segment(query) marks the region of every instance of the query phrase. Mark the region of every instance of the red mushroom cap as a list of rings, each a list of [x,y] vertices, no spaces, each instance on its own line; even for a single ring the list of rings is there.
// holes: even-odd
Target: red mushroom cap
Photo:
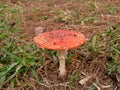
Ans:
[[[48,49],[59,50],[64,50],[76,48],[84,43],[86,38],[85,37],[84,35],[79,32],[71,30],[55,30],[57,31],[52,31],[39,34],[38,35],[34,37],[34,42],[38,45],[36,46],[44,48]]]

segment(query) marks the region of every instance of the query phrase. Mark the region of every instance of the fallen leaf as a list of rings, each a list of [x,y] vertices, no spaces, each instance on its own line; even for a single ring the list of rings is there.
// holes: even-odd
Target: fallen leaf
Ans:
[[[45,30],[45,27],[38,27],[36,28],[35,29],[35,35],[37,35],[41,33]]]

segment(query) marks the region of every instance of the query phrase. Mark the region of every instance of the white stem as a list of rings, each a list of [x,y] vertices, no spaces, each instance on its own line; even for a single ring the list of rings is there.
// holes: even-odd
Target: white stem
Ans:
[[[57,55],[59,59],[59,66],[60,76],[65,76],[66,74],[66,66],[65,68],[66,64],[65,66],[65,60],[67,56],[67,50],[58,50],[57,53]]]

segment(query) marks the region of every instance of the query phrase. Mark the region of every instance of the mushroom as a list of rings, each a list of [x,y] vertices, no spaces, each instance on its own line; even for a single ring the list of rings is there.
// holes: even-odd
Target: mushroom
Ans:
[[[39,34],[38,35],[34,37],[34,41],[38,47],[44,48],[52,50],[57,50],[57,54],[59,61],[59,70],[60,72],[59,71],[60,76],[65,76],[66,74],[65,60],[67,56],[67,50],[69,49],[73,49],[78,47],[84,43],[86,38],[85,37],[84,35],[79,32],[72,30],[56,30],[54,31],[46,32]]]

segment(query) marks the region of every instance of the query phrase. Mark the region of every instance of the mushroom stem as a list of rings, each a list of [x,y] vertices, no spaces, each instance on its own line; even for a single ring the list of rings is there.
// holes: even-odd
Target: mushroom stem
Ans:
[[[59,50],[58,49],[57,54],[59,61],[59,68],[60,74],[59,72],[60,76],[65,76],[66,74],[66,73],[65,60],[67,56],[67,50]]]

